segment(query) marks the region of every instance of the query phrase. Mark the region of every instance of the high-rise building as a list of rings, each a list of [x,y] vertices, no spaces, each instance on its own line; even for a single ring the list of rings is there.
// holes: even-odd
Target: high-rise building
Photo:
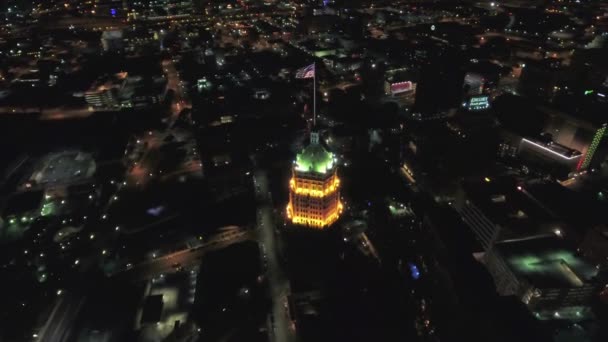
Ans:
[[[416,85],[415,101],[413,109],[414,118],[418,120],[432,119],[445,116],[450,109],[457,108],[462,99],[464,76],[464,59],[460,52],[456,51],[448,50],[433,57],[431,61],[421,69],[420,78]]]
[[[318,133],[312,132],[310,140],[310,145],[304,148],[297,156],[292,168],[292,177],[289,183],[290,190],[289,203],[287,207],[287,214],[292,223],[320,229],[330,226],[339,218],[343,208],[340,198],[340,181],[337,174],[336,160],[333,154],[329,152],[320,144]]]

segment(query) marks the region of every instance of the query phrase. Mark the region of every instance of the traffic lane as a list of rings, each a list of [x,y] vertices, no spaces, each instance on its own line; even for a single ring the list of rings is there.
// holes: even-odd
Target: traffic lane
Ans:
[[[263,254],[266,258],[270,292],[273,301],[272,308],[272,335],[275,341],[281,342],[294,340],[292,325],[289,317],[287,301],[290,292],[288,279],[281,268],[278,255],[277,246],[274,233],[273,209],[270,203],[270,195],[268,189],[268,182],[265,172],[257,170],[254,179],[256,187],[256,192],[259,202],[258,212],[259,218],[259,241],[263,249]]]
[[[290,324],[285,304],[289,293],[287,280],[280,267],[276,251],[276,246],[274,240],[274,234],[272,224],[272,211],[268,206],[264,206],[261,210],[261,232],[260,236],[266,251],[267,265],[267,272],[269,280],[270,290],[273,303],[273,307],[272,314],[274,318],[273,331],[275,337],[275,341],[292,341],[289,331]]]

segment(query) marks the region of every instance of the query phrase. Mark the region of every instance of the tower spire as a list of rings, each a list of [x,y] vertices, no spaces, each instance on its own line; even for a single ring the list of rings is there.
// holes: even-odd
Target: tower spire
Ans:
[[[313,130],[316,126],[316,62],[314,62],[313,65]]]

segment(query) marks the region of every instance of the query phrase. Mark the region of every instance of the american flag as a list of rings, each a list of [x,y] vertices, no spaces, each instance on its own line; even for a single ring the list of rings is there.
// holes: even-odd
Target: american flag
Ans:
[[[295,77],[299,79],[315,78],[315,65],[314,63],[312,64],[302,68],[297,71]]]

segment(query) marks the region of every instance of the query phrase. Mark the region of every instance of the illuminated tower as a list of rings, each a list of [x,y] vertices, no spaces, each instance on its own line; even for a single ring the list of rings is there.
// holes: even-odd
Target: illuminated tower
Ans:
[[[321,229],[329,226],[337,220],[343,210],[339,191],[340,181],[337,175],[337,168],[335,156],[326,150],[319,142],[318,133],[312,132],[310,145],[304,148],[297,156],[292,169],[292,177],[289,183],[290,190],[289,203],[287,207],[287,214],[292,223],[305,226]]]
[[[584,158],[582,158],[577,168],[578,170],[582,170],[588,168],[591,163],[595,153],[598,147],[602,141],[605,135],[607,135],[607,126],[608,124],[604,124],[601,128],[597,130],[591,143],[586,153]]]

